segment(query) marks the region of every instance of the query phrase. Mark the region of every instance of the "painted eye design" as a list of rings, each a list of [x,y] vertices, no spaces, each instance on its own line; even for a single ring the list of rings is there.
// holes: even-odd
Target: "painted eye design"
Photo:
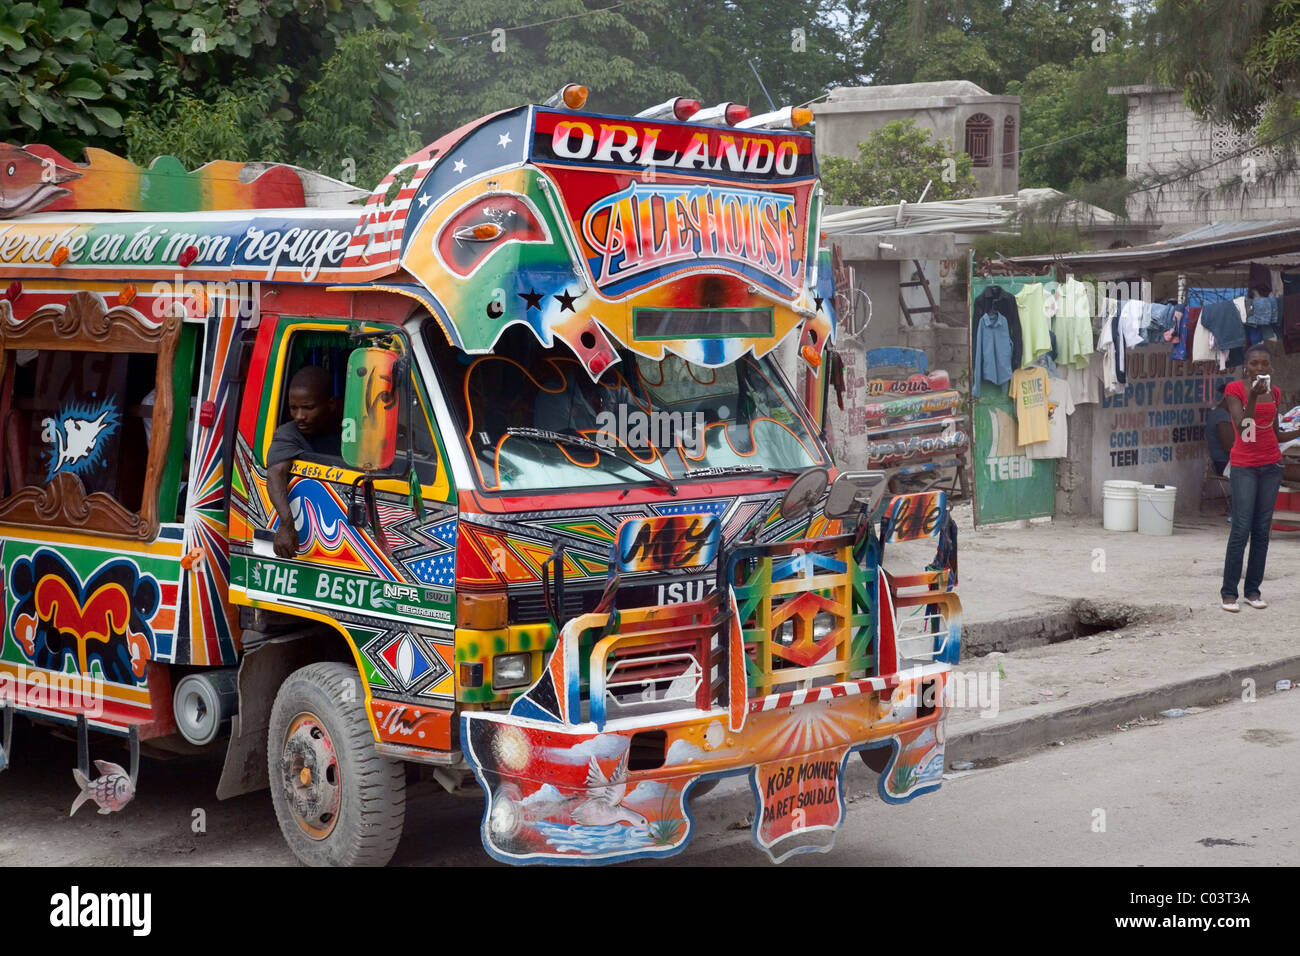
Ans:
[[[11,162],[7,167],[7,174],[11,177],[15,175],[16,171],[16,164]]]
[[[473,202],[457,213],[441,229],[436,240],[437,251],[451,272],[461,277],[469,276],[496,250],[508,241],[531,242],[548,242],[549,236],[538,215],[521,197],[510,195],[496,195]]]

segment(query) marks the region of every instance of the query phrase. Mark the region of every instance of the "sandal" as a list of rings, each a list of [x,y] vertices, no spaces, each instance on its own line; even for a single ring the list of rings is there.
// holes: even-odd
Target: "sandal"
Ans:
[[[1253,608],[1258,609],[1264,609],[1268,607],[1267,602],[1262,599],[1262,597],[1253,598],[1245,597],[1245,602]]]
[[[1240,605],[1235,601],[1231,601],[1223,600],[1221,607],[1226,611],[1235,613],[1240,611]]]

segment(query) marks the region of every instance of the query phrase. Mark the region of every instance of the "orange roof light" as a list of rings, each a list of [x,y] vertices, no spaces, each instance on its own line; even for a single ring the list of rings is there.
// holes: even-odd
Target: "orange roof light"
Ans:
[[[791,123],[794,128],[798,128],[807,125],[813,121],[813,114],[812,110],[805,107],[796,107],[791,110]]]
[[[589,94],[588,88],[578,84],[567,84],[545,101],[544,106],[553,108],[564,107],[573,110],[580,110],[584,108]]]
[[[565,104],[568,108],[575,110],[580,110],[585,106],[589,93],[588,87],[576,84],[570,84],[565,87],[562,92],[562,97]]]

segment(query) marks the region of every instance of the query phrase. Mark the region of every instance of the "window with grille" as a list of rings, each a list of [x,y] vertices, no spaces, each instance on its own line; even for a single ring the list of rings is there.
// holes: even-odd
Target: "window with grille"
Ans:
[[[995,123],[987,114],[977,113],[970,117],[965,123],[965,152],[970,155],[975,167],[988,167],[992,165],[991,142]]]
[[[1016,121],[1014,117],[1008,117],[1004,119],[1003,130],[1002,155],[1002,167],[1007,168],[1015,168],[1016,164],[1017,150]]]

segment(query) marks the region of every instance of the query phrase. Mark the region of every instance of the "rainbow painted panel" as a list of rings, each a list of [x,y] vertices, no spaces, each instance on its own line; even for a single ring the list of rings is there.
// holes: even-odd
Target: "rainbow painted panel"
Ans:
[[[937,536],[943,531],[948,510],[947,494],[939,491],[894,496],[887,507],[885,517],[887,532],[886,540],[892,542],[905,541]]]
[[[623,573],[705,567],[716,558],[720,539],[720,526],[716,516],[703,514],[628,519],[619,527],[614,553],[616,568]]]
[[[342,456],[350,465],[364,472],[378,471],[387,468],[392,462],[396,452],[398,415],[398,388],[396,384],[394,367],[400,357],[396,352],[378,348],[354,350],[349,357],[347,372],[348,380],[343,421]]]
[[[244,181],[245,163],[225,161],[211,162],[191,172],[172,156],[158,157],[147,169],[102,149],[87,148],[85,164],[77,164],[48,146],[33,144],[25,148],[0,143],[0,164],[8,173],[0,201],[0,219],[40,210],[103,210],[149,212],[303,207],[305,194],[299,177],[289,166],[272,166]]]

